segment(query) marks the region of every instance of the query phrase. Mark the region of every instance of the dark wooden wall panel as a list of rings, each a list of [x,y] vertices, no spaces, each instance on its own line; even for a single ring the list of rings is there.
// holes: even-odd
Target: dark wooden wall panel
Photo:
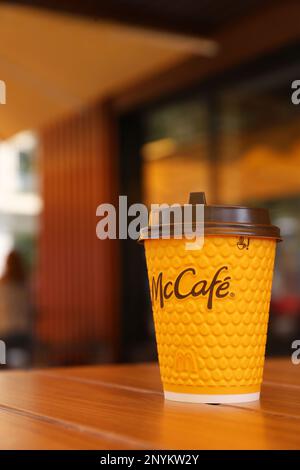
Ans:
[[[40,135],[42,192],[44,203],[39,240],[37,277],[38,297],[37,336],[41,344],[49,346],[49,350],[60,348],[63,357],[66,351],[86,351],[88,357],[91,347],[97,344],[105,346],[106,353],[117,350],[119,331],[119,255],[118,242],[114,240],[99,241],[96,236],[96,207],[103,202],[113,202],[117,201],[118,176],[115,146],[114,123],[109,104],[105,103],[93,107],[42,130]]]

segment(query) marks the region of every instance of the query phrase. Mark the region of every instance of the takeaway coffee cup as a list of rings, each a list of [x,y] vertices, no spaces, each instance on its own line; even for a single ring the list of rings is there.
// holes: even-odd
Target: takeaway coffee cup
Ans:
[[[172,235],[175,231],[174,223],[170,223],[171,234],[169,239],[163,239],[161,235],[163,227],[157,218],[153,218],[149,226],[142,229],[140,239],[144,243],[152,303],[161,376],[166,400],[206,403],[233,403],[254,401],[259,399],[262,379],[276,242],[280,240],[280,229],[271,225],[268,210],[248,207],[206,205],[204,193],[192,193],[189,201],[193,204],[204,204],[204,244],[198,249],[188,250],[186,238],[179,239]]]

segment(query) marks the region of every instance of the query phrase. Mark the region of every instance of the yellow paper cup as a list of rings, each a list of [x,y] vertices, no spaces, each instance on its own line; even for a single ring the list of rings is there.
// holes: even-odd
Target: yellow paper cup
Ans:
[[[275,236],[263,237],[233,235],[205,234],[203,247],[197,250],[187,250],[186,239],[153,239],[144,237],[144,241],[161,376],[166,399],[178,401],[206,403],[216,403],[247,402],[259,399],[263,370],[276,243],[280,235],[273,225],[272,231],[264,233]],[[210,232],[208,222],[206,231]]]

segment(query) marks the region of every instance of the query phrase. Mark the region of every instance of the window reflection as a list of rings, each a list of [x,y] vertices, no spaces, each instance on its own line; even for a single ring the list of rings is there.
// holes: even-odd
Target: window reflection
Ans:
[[[32,360],[32,349],[34,330],[34,310],[32,276],[35,259],[36,238],[38,227],[38,218],[40,214],[42,205],[38,185],[36,154],[36,135],[30,132],[24,132],[9,140],[0,143],[0,339],[5,341],[7,350],[6,359],[8,367],[25,367],[30,365]]]

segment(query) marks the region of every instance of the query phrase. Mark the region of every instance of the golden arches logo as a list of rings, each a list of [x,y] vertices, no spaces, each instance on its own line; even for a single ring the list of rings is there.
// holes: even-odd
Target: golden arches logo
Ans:
[[[188,372],[192,373],[197,371],[197,368],[196,361],[192,352],[190,351],[187,352],[179,350],[176,354],[175,359],[175,369],[179,372]]]

